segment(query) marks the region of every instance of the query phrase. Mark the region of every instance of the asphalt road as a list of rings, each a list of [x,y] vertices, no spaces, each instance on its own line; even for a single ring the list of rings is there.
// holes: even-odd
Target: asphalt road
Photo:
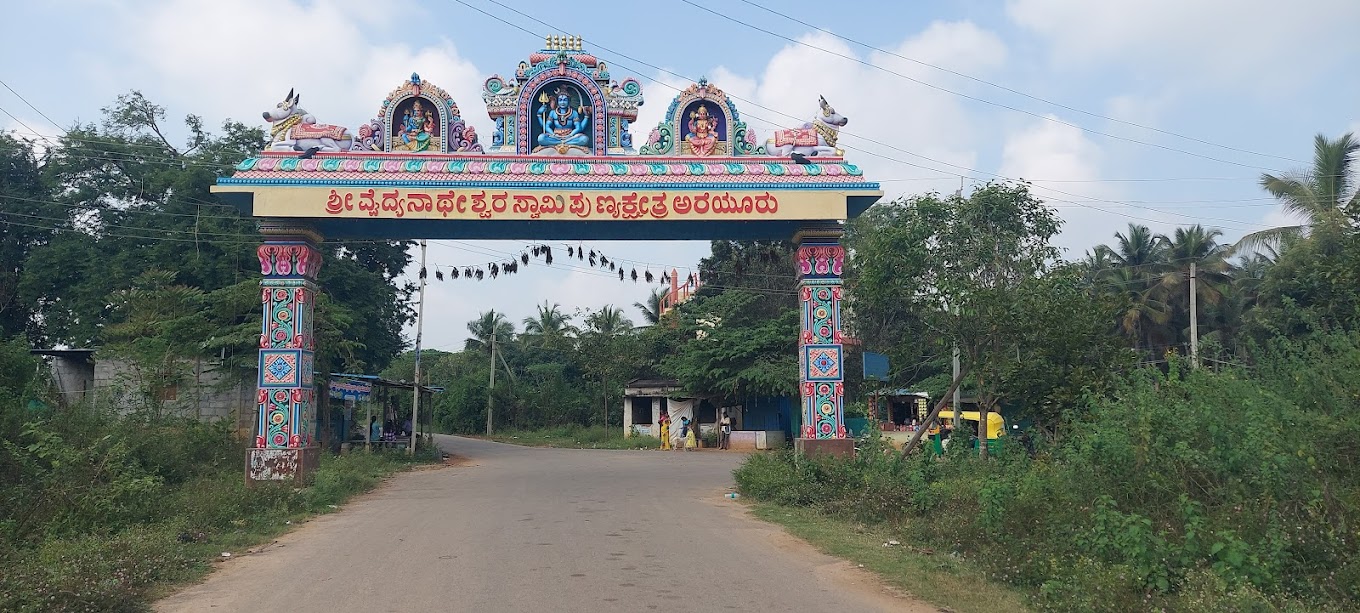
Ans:
[[[336,513],[317,518],[258,552],[232,557],[203,582],[157,603],[156,611],[430,612],[435,611],[936,611],[933,607],[887,593],[872,577],[849,564],[823,555],[777,528],[751,518],[739,502],[725,499],[740,453],[578,450],[528,448],[443,436],[439,444],[467,461],[455,466],[405,473]]]

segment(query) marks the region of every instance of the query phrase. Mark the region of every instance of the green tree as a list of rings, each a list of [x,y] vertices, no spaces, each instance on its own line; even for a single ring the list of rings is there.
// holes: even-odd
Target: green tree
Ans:
[[[649,294],[646,302],[635,302],[634,305],[642,313],[643,319],[646,325],[656,325],[660,320],[663,307],[663,302],[667,297],[669,290],[665,288],[653,288]]]
[[[1298,241],[1283,252],[1259,282],[1258,305],[1251,322],[1261,328],[1263,336],[1305,337],[1318,332],[1360,329],[1360,274],[1360,232],[1332,226],[1319,226],[1306,238]]]
[[[761,299],[749,306],[768,317],[778,317],[785,309],[797,307],[796,290],[796,265],[793,259],[797,248],[789,241],[711,241],[711,256],[701,259],[699,276],[703,283],[698,292],[700,296],[711,296],[734,288],[756,294]]]
[[[514,326],[503,313],[498,312],[493,309],[481,313],[478,318],[468,323],[467,328],[472,337],[465,341],[465,349],[470,350],[478,350],[490,353],[493,336],[497,345],[503,347],[509,344],[514,334]]]
[[[32,305],[21,298],[19,288],[31,252],[50,242],[56,233],[69,230],[65,208],[53,201],[43,179],[39,161],[30,144],[19,140],[8,134],[0,133],[0,339],[26,333],[34,341],[41,337],[41,319]]]
[[[169,390],[177,388],[192,372],[191,362],[204,357],[207,339],[213,335],[205,304],[205,293],[198,288],[174,284],[175,273],[151,269],[138,277],[131,288],[116,292],[110,297],[115,322],[108,325],[103,334],[108,343],[104,352],[120,357],[132,370],[130,383],[140,392],[145,407],[157,416],[163,414]]]
[[[1102,397],[1116,384],[1120,375],[1134,367],[1136,356],[1113,330],[1110,323],[1120,310],[1119,298],[1101,290],[1086,281],[1083,266],[1064,263],[1040,277],[1025,279],[1015,291],[1017,318],[1025,322],[1017,331],[1015,359],[1004,366],[999,388],[1008,405],[1018,408],[1018,416],[1027,419],[1051,436],[1057,437],[1065,424],[1082,413],[1090,397]]]
[[[1332,141],[1322,134],[1315,135],[1313,165],[1308,170],[1291,175],[1279,176],[1268,173],[1262,174],[1260,185],[1282,204],[1285,212],[1300,219],[1298,224],[1268,229],[1246,235],[1238,243],[1239,248],[1254,249],[1266,244],[1278,244],[1287,237],[1298,237],[1317,225],[1341,226],[1360,218],[1360,195],[1357,191],[1354,164],[1356,152],[1360,150],[1360,140],[1351,133],[1347,133]]]
[[[697,396],[723,401],[738,401],[761,396],[791,396],[797,394],[797,349],[799,326],[797,309],[786,309],[776,318],[762,316],[755,307],[763,298],[749,291],[729,290],[718,295],[700,299],[681,305],[679,330],[684,339],[662,362],[662,371],[677,379],[686,390]]]
[[[173,271],[175,285],[196,288],[216,300],[222,291],[238,297],[259,280],[255,249],[261,240],[251,220],[216,200],[210,190],[217,178],[230,173],[232,166],[265,145],[264,131],[228,120],[218,135],[206,131],[200,117],[186,116],[182,128],[168,129],[164,110],[134,91],[105,109],[102,123],[72,126],[48,152],[42,172],[60,211],[41,223],[56,230],[49,240],[30,250],[19,285],[20,300],[41,315],[41,333],[50,342],[81,346],[97,346],[103,339],[103,323],[114,315],[106,297],[131,287],[136,279],[148,270]],[[319,279],[324,295],[317,300],[318,339],[324,342],[328,316],[346,319],[343,335],[328,337],[343,342],[343,346],[317,349],[358,369],[380,368],[405,347],[400,331],[412,315],[408,305],[411,288],[395,282],[409,262],[407,242],[380,241],[355,243],[327,242],[321,246],[325,259]],[[182,145],[171,142],[166,134],[180,130],[188,134]],[[258,319],[258,286],[254,308]]]
[[[563,347],[563,342],[578,332],[571,322],[571,316],[561,311],[560,305],[555,303],[550,304],[546,301],[541,305],[537,306],[537,316],[527,317],[523,320],[524,328],[524,335],[535,338],[544,345],[559,348]]]
[[[588,314],[584,320],[588,330],[591,334],[609,337],[630,333],[633,327],[631,321],[626,317],[621,309],[607,305],[599,310]]]
[[[921,331],[915,338],[876,338],[873,343],[922,343],[921,339],[935,339],[934,354],[945,355],[952,343],[961,350],[961,378],[972,375],[982,409],[992,411],[1002,394],[1003,377],[1013,363],[1030,322],[1024,315],[1018,300],[1024,284],[1044,274],[1059,253],[1049,242],[1061,224],[1055,213],[1032,196],[1024,184],[989,183],[964,196],[927,194],[888,206],[910,209],[876,218],[887,228],[862,227],[853,255],[852,312],[856,322],[866,312],[871,318],[865,328]],[[872,244],[875,252],[860,248]]]
[[[623,386],[637,371],[641,346],[633,332],[632,324],[619,308],[607,305],[596,311],[587,313],[584,319],[585,329],[580,337],[579,348],[579,368],[585,377],[595,382],[597,386],[592,396],[599,402],[601,423],[607,427],[616,424],[621,425],[622,421],[613,419],[617,407],[621,406]]]
[[[1172,309],[1170,336],[1177,339],[1179,345],[1188,346],[1190,321],[1189,296],[1189,280],[1190,264],[1194,264],[1196,268],[1196,293],[1201,323],[1205,321],[1204,309],[1217,307],[1223,300],[1231,280],[1227,258],[1231,251],[1230,247],[1216,242],[1223,232],[1216,229],[1207,230],[1198,224],[1192,226],[1176,228],[1172,236],[1165,240],[1167,261],[1160,279],[1163,294]]]

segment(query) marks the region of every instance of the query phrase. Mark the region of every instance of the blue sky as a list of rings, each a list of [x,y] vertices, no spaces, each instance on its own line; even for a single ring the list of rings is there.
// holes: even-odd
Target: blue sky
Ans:
[[[413,71],[448,90],[482,136],[492,131],[480,99],[481,83],[494,72],[505,76],[550,34],[580,34],[617,77],[633,76],[642,81],[647,102],[633,136],[643,140],[679,87],[703,75],[739,99],[738,108],[761,136],[811,114],[820,93],[850,120],[841,139],[849,157],[894,196],[955,187],[996,176],[1028,179],[1067,221],[1059,243],[1073,259],[1133,221],[1164,231],[1192,222],[1220,228],[1228,239],[1286,220],[1256,184],[1260,173],[1304,168],[1311,156],[1312,135],[1360,131],[1359,43],[1350,29],[1360,21],[1360,1],[1304,0],[1286,3],[1251,0],[1061,0],[842,2],[704,0],[657,2],[501,2],[524,16],[488,0],[401,0],[379,3],[356,0],[51,0],[6,7],[7,23],[43,26],[9,28],[0,42],[0,78],[42,113],[0,87],[0,120],[0,129],[58,135],[58,127],[91,120],[119,94],[135,88],[166,107],[171,119],[197,113],[213,126],[228,117],[251,122],[295,86],[320,121],[355,126],[374,116],[383,97]],[[483,283],[470,298],[466,284],[431,284],[425,346],[456,348],[466,335],[464,324],[488,307],[507,312],[517,323],[545,299],[571,310],[642,301],[648,288],[580,271],[531,267],[518,276]],[[611,256],[652,267],[691,267],[708,251],[705,241],[652,245],[638,242],[593,245]],[[447,266],[483,263],[524,243],[432,243],[429,262]],[[836,33],[818,32],[759,6]],[[472,6],[534,33],[524,31],[468,7]]]

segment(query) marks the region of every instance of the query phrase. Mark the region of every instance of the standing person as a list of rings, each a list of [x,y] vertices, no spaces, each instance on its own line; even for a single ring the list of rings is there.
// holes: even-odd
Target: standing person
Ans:
[[[672,450],[670,432],[670,418],[668,412],[662,408],[659,419],[660,436],[662,443],[661,450]]]
[[[726,410],[723,410],[719,423],[719,449],[726,450],[730,449],[731,420]]]
[[[683,438],[685,450],[690,451],[697,447],[696,424],[690,421],[689,417],[682,417],[682,429],[681,434]]]
[[[369,443],[377,441],[381,438],[382,431],[376,416],[370,418],[368,441]]]

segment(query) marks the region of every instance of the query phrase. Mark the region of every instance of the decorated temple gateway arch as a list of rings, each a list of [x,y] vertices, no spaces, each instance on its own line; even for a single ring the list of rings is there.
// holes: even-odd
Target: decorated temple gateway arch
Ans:
[[[495,128],[485,144],[446,91],[414,74],[382,100],[374,119],[354,129],[321,123],[301,106],[301,92],[294,91],[262,116],[271,124],[269,146],[217,182],[213,192],[260,222],[263,319],[260,338],[257,433],[247,463],[273,478],[292,478],[306,472],[317,448],[312,322],[321,238],[351,239],[706,240],[794,239],[798,247],[793,271],[799,279],[802,322],[799,346],[802,419],[796,446],[811,453],[848,451],[844,424],[841,320],[842,222],[867,210],[882,194],[836,147],[838,129],[847,123],[825,99],[808,101],[811,119],[804,125],[779,131],[763,141],[743,122],[733,101],[720,88],[701,79],[672,99],[663,119],[636,149],[631,131],[644,97],[636,79],[614,80],[605,62],[582,50],[579,38],[552,36],[507,78],[496,75],[485,80],[483,98]],[[325,101],[308,101],[321,110]]]

